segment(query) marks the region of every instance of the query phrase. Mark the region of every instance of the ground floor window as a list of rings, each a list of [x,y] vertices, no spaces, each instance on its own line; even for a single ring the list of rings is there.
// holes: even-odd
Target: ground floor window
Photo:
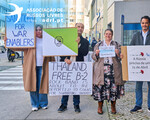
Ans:
[[[125,23],[123,26],[123,46],[128,46],[129,45],[131,41],[133,36],[136,32],[141,30],[141,24],[139,23]]]

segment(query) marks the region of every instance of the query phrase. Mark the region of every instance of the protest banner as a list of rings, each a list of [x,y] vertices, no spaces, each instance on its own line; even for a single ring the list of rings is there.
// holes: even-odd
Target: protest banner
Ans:
[[[49,94],[50,96],[61,95],[91,95],[92,93],[92,62],[72,62],[69,66],[67,63],[63,62],[49,62]]]
[[[77,56],[78,54],[78,45],[76,41],[77,39],[77,28],[58,28],[54,29],[43,29],[43,55],[46,56]]]
[[[150,46],[122,46],[121,49],[122,55],[123,53],[122,66],[123,80],[128,81],[150,81],[150,53],[149,49],[150,51]]]
[[[26,17],[26,15],[24,14],[22,14],[20,19],[16,24],[15,22],[17,19],[17,15],[11,16],[7,16],[6,19],[6,34],[7,38],[6,42],[5,47],[10,48],[31,48],[35,47],[35,33],[34,22],[34,18],[32,17]]]
[[[101,46],[99,47],[100,53],[100,57],[115,57],[115,46]]]

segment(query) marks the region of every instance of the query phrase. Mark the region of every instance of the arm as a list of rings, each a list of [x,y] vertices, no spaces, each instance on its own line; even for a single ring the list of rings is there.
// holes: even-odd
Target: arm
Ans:
[[[117,42],[115,40],[115,48],[116,58],[119,60],[121,60],[120,56],[121,52],[121,45]]]
[[[92,54],[92,58],[94,61],[98,61],[99,55],[97,52],[99,51],[99,45],[101,44],[97,43],[94,48],[94,50]]]
[[[60,56],[60,61],[63,62],[66,60],[64,59],[70,59],[70,56]]]

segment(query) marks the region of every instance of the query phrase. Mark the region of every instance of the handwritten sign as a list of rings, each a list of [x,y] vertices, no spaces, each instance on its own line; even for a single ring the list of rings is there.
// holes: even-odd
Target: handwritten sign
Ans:
[[[91,95],[92,93],[92,62],[74,62],[69,65],[64,62],[49,62],[49,94],[50,96],[61,95]]]
[[[149,49],[150,51],[150,46],[126,46],[128,47],[124,47],[126,50],[126,54],[123,54],[124,58],[122,61],[122,64],[126,63],[127,69],[126,69],[123,67],[122,67],[124,74],[127,74],[123,76],[126,76],[122,78],[125,78],[125,80],[134,81],[150,81],[150,53]],[[123,49],[123,47],[122,48],[123,52],[125,53]],[[124,60],[125,59],[127,60]]]
[[[6,19],[6,32],[7,38],[6,43],[6,47],[13,48],[21,48],[25,47],[26,48],[30,48],[35,46],[34,37],[34,29],[35,31],[34,24],[34,18],[28,17],[27,18],[25,14],[24,13],[21,17],[21,18],[16,24],[14,23],[16,20],[16,16],[7,16]]]
[[[100,51],[100,57],[115,57],[115,46],[101,46],[99,47]]]

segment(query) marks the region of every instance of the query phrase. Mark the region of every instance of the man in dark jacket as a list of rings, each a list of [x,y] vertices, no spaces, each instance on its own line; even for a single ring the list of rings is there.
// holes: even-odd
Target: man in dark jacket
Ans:
[[[84,25],[81,23],[76,23],[75,27],[76,25],[78,32],[78,37],[77,41],[78,45],[78,56],[74,57],[72,55],[71,57],[69,56],[61,57],[60,61],[64,61],[68,64],[71,64],[72,61],[84,61],[84,55],[85,57],[88,53],[89,47],[89,43],[86,39],[82,37],[82,34],[84,29]],[[67,110],[67,106],[69,95],[63,95],[61,101],[61,105],[58,110],[59,113],[64,111]],[[79,106],[80,100],[80,95],[73,95],[73,101],[75,112],[79,113],[81,111]]]
[[[145,17],[142,17],[140,22],[141,22],[142,31],[138,32],[134,35],[132,40],[130,44],[131,45],[150,45],[150,32],[149,28],[150,24],[150,18],[147,16],[143,16]],[[136,93],[136,104],[134,108],[130,111],[131,113],[135,112],[142,111],[142,104],[143,96],[142,89],[143,81],[137,81],[136,84],[135,95]],[[147,82],[148,86],[148,103],[147,101],[148,106],[148,110],[150,113],[150,82]]]

